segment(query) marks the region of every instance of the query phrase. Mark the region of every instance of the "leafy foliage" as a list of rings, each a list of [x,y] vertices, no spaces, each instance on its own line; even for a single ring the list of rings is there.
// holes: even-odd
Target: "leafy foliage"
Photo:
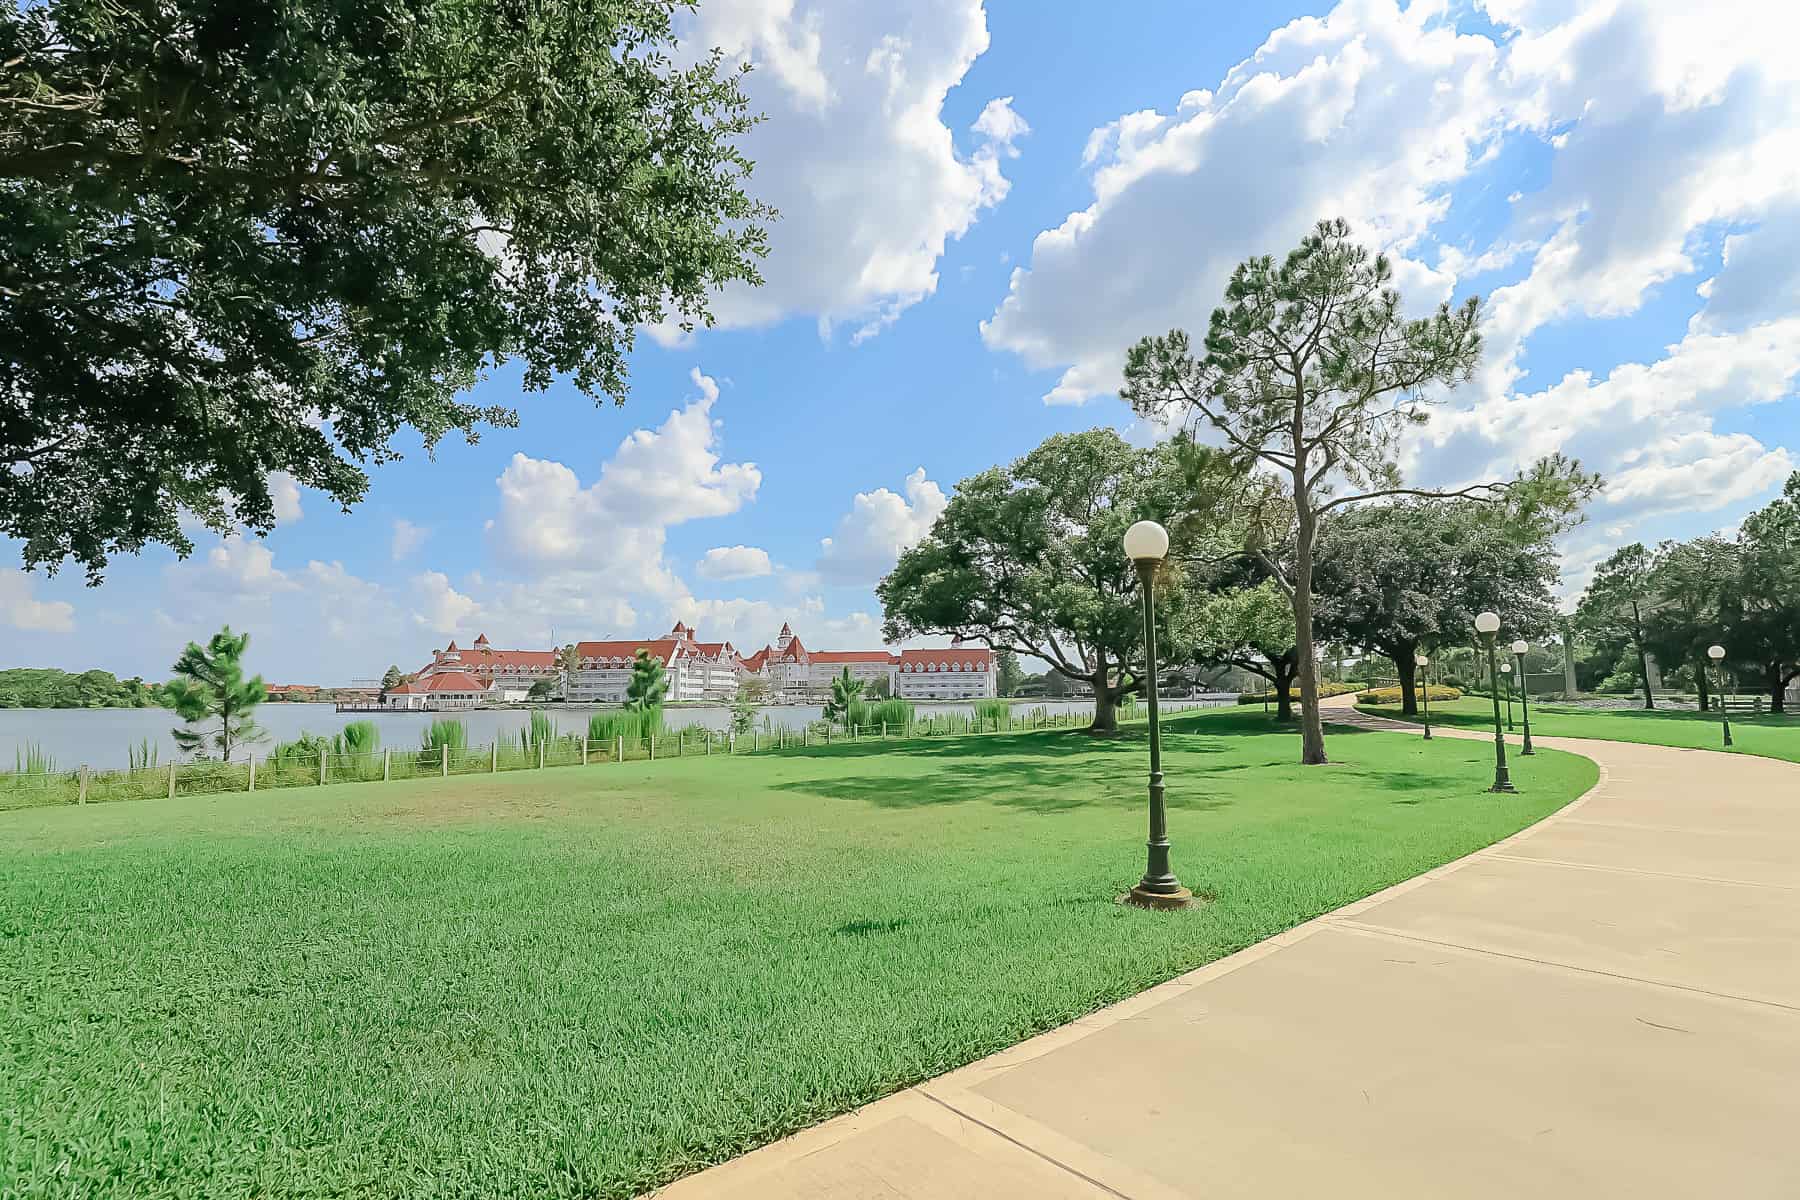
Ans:
[[[822,717],[827,721],[851,723],[853,705],[861,707],[860,699],[864,686],[864,681],[853,676],[847,666],[831,681],[830,694],[822,710]]]
[[[1257,585],[1234,587],[1194,596],[1182,614],[1175,634],[1191,659],[1200,664],[1238,667],[1269,680],[1278,704],[1277,719],[1292,720],[1292,685],[1298,673],[1291,605],[1273,582],[1265,580]]]
[[[662,663],[642,648],[635,652],[626,693],[626,708],[640,711],[660,707],[667,689],[666,674]]]
[[[1629,647],[1635,659],[1638,682],[1643,691],[1645,709],[1654,709],[1643,620],[1644,609],[1652,602],[1651,579],[1652,556],[1642,543],[1633,543],[1620,548],[1599,564],[1576,609],[1576,623],[1583,633],[1607,649],[1617,650]]]
[[[77,674],[49,668],[14,668],[0,671],[0,708],[45,708],[154,707],[164,702],[161,685],[134,678],[121,681],[107,671],[91,670]]]
[[[1116,729],[1115,707],[1122,695],[1138,690],[1142,648],[1142,614],[1136,570],[1123,554],[1122,535],[1132,522],[1146,517],[1173,526],[1192,502],[1172,446],[1137,449],[1107,428],[1055,436],[1008,467],[997,467],[962,480],[929,534],[906,553],[877,589],[885,612],[884,635],[890,643],[921,634],[952,634],[1048,661],[1055,673],[1090,684],[1096,694],[1095,731]],[[1171,604],[1180,598],[1164,588]]]
[[[211,638],[206,648],[190,641],[173,667],[176,676],[163,689],[170,705],[189,727],[172,729],[172,736],[182,752],[204,756],[216,752],[220,759],[228,759],[237,747],[263,740],[267,734],[253,722],[254,709],[266,698],[266,687],[260,676],[244,677],[243,657],[250,641],[250,634],[233,635],[227,626]],[[214,729],[198,729],[193,727],[216,721]]]
[[[680,5],[659,0],[546,0],[526,5],[414,0],[402,5],[303,0],[261,5],[45,0],[0,8],[0,230],[0,462],[0,534],[21,539],[27,565],[79,562],[97,579],[109,556],[159,542],[189,552],[183,509],[217,531],[273,527],[269,472],[283,471],[348,507],[366,493],[365,464],[395,458],[394,435],[410,427],[429,448],[448,433],[516,423],[512,411],[463,403],[456,396],[503,361],[520,358],[528,392],[564,375],[585,393],[623,399],[634,332],[647,324],[708,322],[708,293],[729,281],[754,281],[770,212],[743,193],[751,165],[733,144],[754,122],[737,77],[715,55],[679,66],[673,20]]]

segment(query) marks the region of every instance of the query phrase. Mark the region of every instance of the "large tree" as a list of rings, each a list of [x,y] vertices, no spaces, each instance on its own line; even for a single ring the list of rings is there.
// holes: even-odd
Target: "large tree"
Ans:
[[[1576,609],[1577,626],[1603,650],[1618,653],[1628,647],[1635,660],[1646,709],[1655,709],[1643,615],[1654,599],[1651,584],[1651,554],[1641,542],[1622,546],[1598,566]]]
[[[1278,721],[1293,721],[1292,686],[1299,674],[1291,607],[1283,593],[1269,579],[1253,586],[1228,587],[1194,596],[1181,613],[1177,641],[1201,664],[1239,667],[1266,680],[1276,696]]]
[[[1687,665],[1694,674],[1701,710],[1709,709],[1713,667],[1706,649],[1724,638],[1726,625],[1731,620],[1741,571],[1741,554],[1736,542],[1711,535],[1685,542],[1666,541],[1658,545],[1650,561],[1648,582],[1649,602],[1644,610],[1642,624],[1645,648],[1664,666]]]
[[[1770,697],[1773,711],[1785,712],[1786,688],[1800,673],[1800,471],[1788,478],[1782,495],[1767,506],[1744,519],[1739,538],[1741,565],[1737,583],[1736,616],[1728,643],[1731,658],[1753,671]]]
[[[180,750],[203,757],[215,751],[221,760],[228,760],[236,748],[263,740],[267,735],[254,721],[254,710],[267,696],[267,688],[260,676],[246,677],[243,661],[251,635],[233,635],[228,626],[216,633],[205,647],[189,642],[173,667],[175,675],[162,690],[166,700],[187,725],[171,731]]]
[[[1318,629],[1323,635],[1380,652],[1392,660],[1402,691],[1403,712],[1417,712],[1415,659],[1420,650],[1470,641],[1475,614],[1489,609],[1503,616],[1503,638],[1546,637],[1556,631],[1555,589],[1559,581],[1558,558],[1552,539],[1559,525],[1535,513],[1521,515],[1513,504],[1486,504],[1463,500],[1402,499],[1353,507],[1332,515],[1320,533],[1314,586],[1319,596]]]
[[[1142,685],[1142,615],[1136,570],[1123,554],[1122,535],[1132,522],[1148,517],[1175,526],[1192,500],[1173,446],[1136,449],[1109,428],[1054,436],[1008,467],[997,467],[963,480],[926,537],[904,555],[877,588],[885,613],[884,633],[889,642],[922,635],[956,635],[1045,660],[1056,674],[1092,686],[1096,700],[1092,733],[1110,733],[1117,729],[1116,709],[1122,697],[1136,693]],[[1161,614],[1180,601],[1177,589],[1168,588]]]
[[[109,556],[159,542],[189,552],[184,511],[213,529],[267,531],[276,520],[268,474],[281,471],[349,507],[367,490],[366,465],[398,457],[394,436],[409,427],[428,449],[446,434],[515,423],[513,412],[457,399],[486,371],[519,358],[527,391],[565,375],[585,393],[623,399],[634,331],[645,325],[708,322],[707,294],[731,280],[755,281],[769,213],[742,190],[750,165],[734,142],[754,121],[737,77],[716,54],[680,66],[672,23],[683,4],[667,0],[512,4],[409,0],[399,3],[40,0],[0,7],[0,463],[0,535],[21,539],[27,566],[78,562],[97,580]]]
[[[1473,297],[1454,310],[1446,303],[1425,320],[1405,319],[1389,261],[1352,242],[1347,223],[1323,221],[1279,266],[1268,256],[1249,259],[1233,270],[1223,305],[1213,311],[1202,350],[1197,355],[1183,330],[1143,340],[1128,353],[1122,395],[1141,414],[1207,425],[1242,465],[1272,471],[1284,488],[1293,513],[1293,555],[1271,574],[1291,603],[1301,670],[1302,762],[1326,762],[1314,657],[1314,554],[1321,522],[1329,512],[1378,496],[1431,493],[1403,487],[1395,463],[1398,439],[1404,430],[1423,421],[1435,395],[1471,375],[1480,352],[1479,305]],[[1483,484],[1456,494],[1488,494],[1495,486]]]

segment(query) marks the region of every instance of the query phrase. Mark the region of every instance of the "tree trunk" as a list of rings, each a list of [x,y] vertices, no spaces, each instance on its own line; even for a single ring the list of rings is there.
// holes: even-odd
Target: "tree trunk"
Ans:
[[[1400,647],[1398,653],[1389,653],[1396,667],[1402,696],[1402,715],[1410,716],[1418,714],[1416,647]]]
[[[1328,762],[1325,750],[1314,657],[1313,602],[1311,591],[1316,520],[1304,498],[1305,458],[1301,457],[1302,469],[1296,471],[1296,504],[1298,516],[1296,547],[1296,567],[1292,604],[1296,622],[1294,656],[1300,685],[1302,746],[1301,761],[1303,765],[1320,765]]]
[[[1644,692],[1646,710],[1651,710],[1655,708],[1648,666],[1648,656],[1644,646],[1639,606],[1635,598],[1632,602],[1633,624],[1633,641],[1638,655]]]
[[[1272,682],[1276,694],[1277,708],[1276,718],[1278,722],[1286,723],[1294,721],[1292,686],[1295,676],[1291,659],[1270,660],[1275,676]]]
[[[1700,712],[1711,711],[1707,661],[1706,656],[1702,655],[1696,658],[1696,676],[1698,704]]]
[[[1769,689],[1770,699],[1770,711],[1774,714],[1785,714],[1785,695],[1787,679],[1784,675],[1781,663],[1771,664],[1766,673],[1766,683]]]
[[[1103,655],[1098,670],[1088,680],[1093,686],[1095,698],[1095,712],[1093,720],[1087,730],[1090,735],[1109,736],[1118,733],[1117,708],[1120,690],[1112,684],[1109,669]]]

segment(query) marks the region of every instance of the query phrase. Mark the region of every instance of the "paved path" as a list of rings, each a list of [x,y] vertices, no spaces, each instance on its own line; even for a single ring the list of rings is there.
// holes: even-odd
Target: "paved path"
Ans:
[[[1600,762],[1601,783],[1581,800],[1515,837],[1028,1042],[669,1187],[665,1200],[783,1197],[853,1200],[1238,1197],[1800,1197],[1800,766],[1765,759],[1599,741],[1539,738]],[[1331,720],[1399,727],[1349,710],[1346,696]]]

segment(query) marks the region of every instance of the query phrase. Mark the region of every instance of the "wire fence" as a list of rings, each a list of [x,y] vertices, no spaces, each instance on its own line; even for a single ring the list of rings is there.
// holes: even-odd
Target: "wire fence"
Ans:
[[[534,743],[496,742],[484,746],[378,750],[372,753],[290,752],[231,761],[191,761],[109,770],[88,769],[0,772],[0,809],[152,799],[360,782],[380,782],[642,761],[791,753],[850,743],[893,746],[916,740],[1082,726],[1091,721],[1091,713],[1053,713],[1042,708],[996,716],[946,714],[918,720],[843,727],[821,722],[797,729],[780,727],[723,733],[698,726],[635,737],[594,738],[563,734]]]

